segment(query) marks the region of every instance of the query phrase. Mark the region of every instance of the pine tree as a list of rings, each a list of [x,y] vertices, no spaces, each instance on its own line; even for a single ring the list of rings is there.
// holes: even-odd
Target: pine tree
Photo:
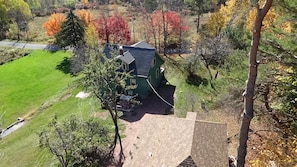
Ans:
[[[64,48],[68,46],[76,48],[80,47],[78,46],[84,44],[84,31],[85,31],[81,20],[76,16],[74,14],[71,10],[66,18],[65,22],[63,22],[61,26],[61,30],[56,34],[56,41],[58,45],[62,48]]]

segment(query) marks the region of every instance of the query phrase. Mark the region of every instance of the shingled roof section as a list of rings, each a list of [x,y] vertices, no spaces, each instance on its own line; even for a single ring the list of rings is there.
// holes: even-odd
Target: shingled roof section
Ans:
[[[145,114],[141,120],[141,125],[137,131],[137,136],[132,143],[134,144],[126,151],[130,153],[127,154],[123,167],[176,167],[190,155],[191,151],[191,142],[193,135],[194,121],[185,119],[168,116],[157,115]]]
[[[133,47],[129,46],[123,46],[123,48],[124,52],[129,51],[135,59],[135,68],[134,70],[136,75],[144,76],[148,76],[151,67],[151,63],[155,56],[155,49],[150,49]]]
[[[156,49],[154,47],[147,43],[143,41],[141,41],[136,43],[130,46],[140,48],[151,49]]]
[[[196,162],[196,165],[200,167],[208,166],[212,167],[227,167],[228,165],[227,140],[226,142],[227,130],[227,125],[225,124],[217,123],[213,122],[195,121],[195,125],[191,152],[192,159]]]
[[[168,116],[145,114],[141,121],[141,125],[137,131],[135,132],[137,137],[132,141],[133,145],[127,149],[129,153],[124,163],[124,167],[132,167],[130,166],[144,167],[148,166],[153,167],[209,167],[228,167],[228,160],[226,140],[227,136],[226,128],[226,124],[213,123],[209,122],[202,122],[197,120],[194,112],[186,118],[179,118]]]
[[[126,63],[129,64],[131,64],[135,59],[129,51],[125,52],[124,51],[123,55],[120,55],[118,56],[119,58],[120,59]]]

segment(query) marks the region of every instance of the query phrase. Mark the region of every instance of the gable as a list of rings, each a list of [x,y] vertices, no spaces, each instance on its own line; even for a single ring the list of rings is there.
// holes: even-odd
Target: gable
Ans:
[[[118,58],[127,64],[131,64],[135,59],[129,51],[127,51],[122,54],[124,55],[119,55]]]

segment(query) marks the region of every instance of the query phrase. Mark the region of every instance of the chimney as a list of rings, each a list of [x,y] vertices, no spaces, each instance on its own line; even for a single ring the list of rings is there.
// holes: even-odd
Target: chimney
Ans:
[[[122,55],[123,55],[123,46],[119,46],[119,54]]]

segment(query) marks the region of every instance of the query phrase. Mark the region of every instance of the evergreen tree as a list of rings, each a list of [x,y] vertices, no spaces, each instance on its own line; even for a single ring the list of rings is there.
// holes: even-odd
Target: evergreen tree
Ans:
[[[85,31],[81,21],[77,16],[76,17],[72,11],[70,11],[66,18],[65,22],[63,22],[61,26],[61,30],[56,34],[56,41],[58,45],[62,48],[64,48],[68,46],[76,48],[84,44],[84,31]]]

